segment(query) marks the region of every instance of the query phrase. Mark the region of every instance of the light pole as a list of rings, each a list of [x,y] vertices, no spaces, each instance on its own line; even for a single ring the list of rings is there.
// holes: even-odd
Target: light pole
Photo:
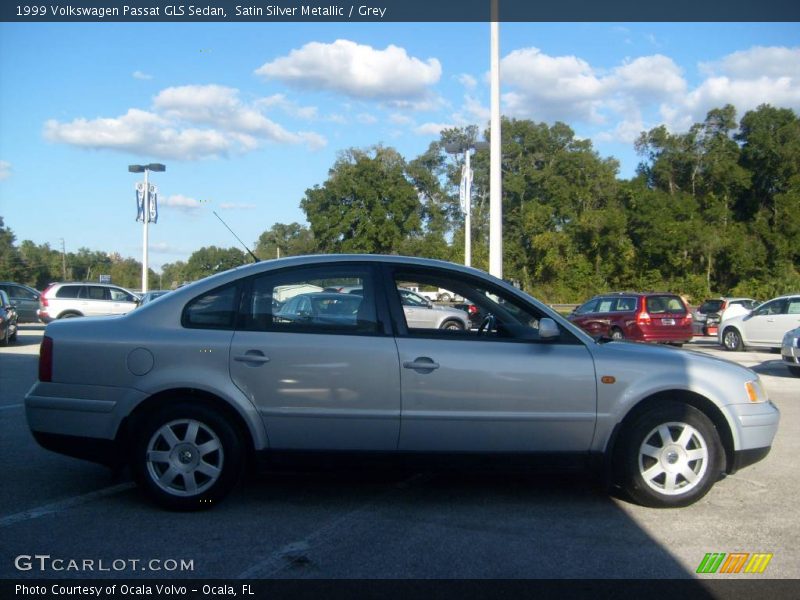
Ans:
[[[128,171],[132,173],[144,173],[143,206],[143,249],[142,272],[142,293],[148,292],[148,224],[151,218],[150,191],[148,179],[148,171],[163,172],[166,170],[165,165],[158,163],[152,163],[145,165],[129,165]]]
[[[462,202],[462,209],[465,215],[465,241],[464,262],[465,266],[471,266],[471,186],[472,182],[471,155],[472,150],[480,150],[488,148],[489,144],[485,142],[461,143],[446,143],[444,147],[446,152],[453,154],[459,154],[464,151],[464,167],[462,174],[460,190],[460,194]]]
[[[491,7],[491,43],[490,53],[491,75],[491,112],[490,125],[491,135],[490,142],[491,146],[490,167],[490,192],[489,273],[502,279],[503,271],[502,209],[501,145],[500,88],[499,29],[499,0],[492,0]]]

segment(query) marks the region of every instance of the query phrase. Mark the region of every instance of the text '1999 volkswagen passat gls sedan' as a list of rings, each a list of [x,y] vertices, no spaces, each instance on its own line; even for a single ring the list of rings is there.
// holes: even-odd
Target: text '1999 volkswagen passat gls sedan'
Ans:
[[[129,463],[138,485],[163,506],[180,509],[206,508],[232,490],[250,457],[273,458],[312,451],[318,456],[371,453],[399,457],[491,456],[502,461],[521,458],[604,466],[616,484],[634,501],[653,507],[685,506],[703,497],[720,477],[767,456],[780,418],[754,372],[729,362],[681,350],[624,342],[597,342],[554,311],[509,284],[476,270],[438,261],[398,257],[349,255],[288,258],[240,267],[183,287],[124,316],[59,321],[48,324],[40,351],[39,380],[26,395],[27,422],[40,445],[59,452],[117,466]],[[450,289],[484,314],[478,327],[440,328],[408,320],[398,290],[429,287]]]

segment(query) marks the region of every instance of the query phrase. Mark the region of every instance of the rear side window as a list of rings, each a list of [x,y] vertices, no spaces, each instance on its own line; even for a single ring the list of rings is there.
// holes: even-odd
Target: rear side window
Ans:
[[[647,305],[647,312],[652,314],[673,313],[685,313],[686,309],[681,299],[676,296],[660,295],[658,296],[649,296],[646,301]]]
[[[56,296],[58,298],[77,298],[80,290],[82,286],[74,286],[63,286],[57,291]]]
[[[326,267],[288,269],[262,275],[253,279],[250,293],[242,304],[242,315],[241,328],[250,331],[274,331],[304,333],[335,333],[372,334],[380,332],[376,306],[376,291],[370,269],[359,265],[333,265]]]
[[[621,297],[618,298],[614,307],[614,312],[630,312],[636,310],[637,300],[635,297]]]
[[[81,290],[79,297],[80,298],[92,300],[109,300],[106,288],[94,286],[84,286]]]
[[[615,304],[614,299],[605,298],[600,301],[598,306],[595,312],[602,313],[607,313],[612,311],[612,306]]]
[[[234,329],[238,306],[238,289],[236,284],[230,284],[206,293],[196,298],[186,305],[182,318],[182,326],[189,328],[214,329]]]

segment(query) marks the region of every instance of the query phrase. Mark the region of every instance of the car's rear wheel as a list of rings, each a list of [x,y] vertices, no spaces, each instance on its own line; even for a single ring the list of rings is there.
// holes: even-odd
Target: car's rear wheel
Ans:
[[[792,374],[797,377],[800,377],[800,367],[788,366],[789,369]]]
[[[624,335],[621,329],[615,327],[611,329],[610,336],[612,340],[616,341],[620,341],[624,339]]]
[[[647,506],[659,508],[680,507],[690,505],[704,496],[718,479],[724,464],[724,450],[715,426],[704,413],[690,405],[679,402],[668,402],[642,414],[627,428],[622,441],[623,446],[621,454],[623,474],[622,487],[635,502]]]
[[[0,339],[0,346],[7,346],[9,343],[10,337],[9,335],[10,327],[7,323],[7,325],[1,338]]]
[[[739,351],[743,349],[743,345],[741,335],[738,330],[732,327],[730,327],[725,329],[723,336],[723,345],[727,351]]]
[[[67,312],[62,314],[57,318],[61,319],[70,318],[75,318],[83,316],[79,313],[75,312]]]
[[[243,450],[235,429],[219,412],[207,407],[182,402],[164,408],[150,417],[135,435],[131,460],[133,473],[139,485],[151,499],[164,507],[177,510],[197,510],[211,507],[231,491],[241,476],[243,464]]]
[[[453,320],[447,320],[441,325],[441,329],[448,330],[464,330],[465,328],[463,324],[457,321]]]

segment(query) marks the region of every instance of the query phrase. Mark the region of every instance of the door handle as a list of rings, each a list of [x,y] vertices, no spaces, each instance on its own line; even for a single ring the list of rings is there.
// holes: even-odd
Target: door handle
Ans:
[[[270,362],[270,358],[264,355],[259,351],[248,351],[243,355],[234,356],[234,360],[238,362],[261,364],[264,364]]]
[[[403,363],[403,367],[407,369],[420,370],[427,370],[429,371],[437,369],[441,366],[438,363],[427,357],[419,357],[412,361],[407,361]]]

